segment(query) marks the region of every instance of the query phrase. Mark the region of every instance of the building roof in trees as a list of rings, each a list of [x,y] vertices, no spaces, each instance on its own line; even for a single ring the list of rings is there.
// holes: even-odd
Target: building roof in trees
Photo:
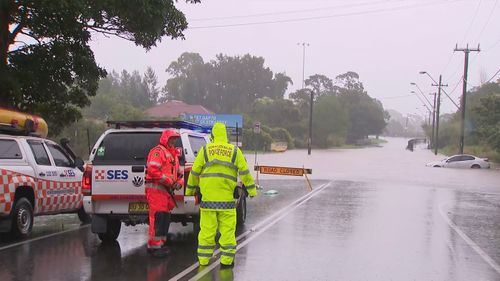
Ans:
[[[176,100],[170,100],[166,102],[155,106],[150,108],[145,111],[147,115],[151,117],[162,118],[166,117],[170,118],[174,118],[179,117],[182,113],[201,114],[213,114],[215,113],[200,105],[192,105]]]

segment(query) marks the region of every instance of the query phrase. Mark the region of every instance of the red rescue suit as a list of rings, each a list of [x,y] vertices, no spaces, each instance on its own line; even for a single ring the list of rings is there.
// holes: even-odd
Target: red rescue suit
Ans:
[[[165,130],[160,137],[160,144],[150,150],[147,161],[147,170],[145,178],[146,182],[146,196],[149,206],[149,232],[148,249],[159,249],[163,247],[166,241],[170,222],[170,212],[175,206],[175,202],[173,196],[173,189],[177,186],[183,186],[184,182],[179,172],[180,167],[178,158],[179,154],[177,150],[174,146],[169,144],[169,138],[178,138],[179,134],[171,130]]]

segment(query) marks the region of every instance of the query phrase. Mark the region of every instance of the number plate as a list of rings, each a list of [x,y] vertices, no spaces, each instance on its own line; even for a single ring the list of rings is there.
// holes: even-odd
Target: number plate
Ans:
[[[129,203],[129,213],[148,213],[149,211],[149,207],[148,203],[144,202],[133,202]]]

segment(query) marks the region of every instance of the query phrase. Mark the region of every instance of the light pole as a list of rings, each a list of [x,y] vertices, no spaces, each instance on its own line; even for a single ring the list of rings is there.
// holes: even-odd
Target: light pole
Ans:
[[[440,112],[441,96],[441,92],[445,93],[446,96],[452,101],[454,105],[458,108],[458,106],[444,90],[442,87],[446,87],[449,85],[443,85],[442,82],[442,75],[439,76],[439,82],[435,82],[437,81],[426,71],[421,71],[418,73],[427,75],[435,84],[432,84],[432,86],[437,86],[438,88],[437,99],[437,103],[435,108],[435,131],[434,150],[434,154],[437,155],[437,152],[439,144],[439,122]]]
[[[430,114],[431,112],[431,111],[428,106],[427,106],[422,98],[420,98],[420,96],[414,91],[409,92],[413,94],[422,102],[422,104],[424,107],[429,113]],[[429,126],[430,124],[430,115],[429,116]]]
[[[314,93],[311,89],[310,91],[310,106],[309,123],[309,127],[308,148],[308,155],[311,155],[312,139],[312,125],[313,111]],[[305,84],[305,62],[306,48],[311,44],[304,42],[300,43],[297,43],[297,45],[302,45],[303,51],[303,59],[302,78],[302,90],[304,90]]]
[[[302,62],[303,66],[302,71],[302,89],[304,89],[305,85],[305,61],[306,51],[306,47],[310,46],[310,44],[306,42],[301,42],[303,43],[297,43],[297,45],[302,45],[303,51],[303,58]]]

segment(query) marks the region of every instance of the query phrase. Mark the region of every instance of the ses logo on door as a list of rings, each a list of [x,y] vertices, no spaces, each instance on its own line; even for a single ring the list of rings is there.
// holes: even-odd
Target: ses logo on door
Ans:
[[[126,170],[96,170],[95,173],[94,178],[96,182],[123,182],[128,180],[128,171]]]

